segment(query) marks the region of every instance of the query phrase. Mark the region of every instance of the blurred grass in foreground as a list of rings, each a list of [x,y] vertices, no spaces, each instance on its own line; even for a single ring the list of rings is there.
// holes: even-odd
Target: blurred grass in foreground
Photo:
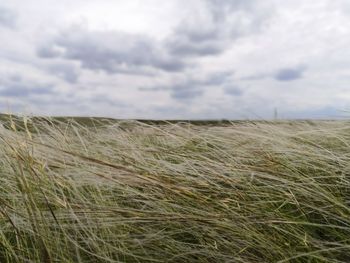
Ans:
[[[224,125],[196,125],[189,123],[165,123],[161,124],[133,121],[93,120],[87,125],[78,119],[12,118],[2,116],[3,122],[0,128],[0,262],[350,262],[350,123],[345,121],[298,121],[224,123]]]

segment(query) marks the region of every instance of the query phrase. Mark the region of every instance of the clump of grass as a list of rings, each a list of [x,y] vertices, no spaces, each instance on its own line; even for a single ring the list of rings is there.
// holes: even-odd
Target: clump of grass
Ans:
[[[104,120],[103,124],[87,126],[73,121],[38,119],[34,122],[26,119],[17,130],[19,121],[0,128],[0,262],[350,262],[350,126],[348,122],[251,122],[218,126],[199,126],[188,124],[151,125],[139,122],[109,122]]]

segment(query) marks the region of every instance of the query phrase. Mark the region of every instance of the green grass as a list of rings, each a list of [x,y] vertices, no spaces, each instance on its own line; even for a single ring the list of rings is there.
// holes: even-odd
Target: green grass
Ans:
[[[350,123],[345,121],[324,121],[234,122],[197,124],[189,122],[158,122],[62,118],[49,119],[41,118],[24,119],[17,117],[1,116],[3,125],[0,129],[0,262],[245,262],[350,262]]]

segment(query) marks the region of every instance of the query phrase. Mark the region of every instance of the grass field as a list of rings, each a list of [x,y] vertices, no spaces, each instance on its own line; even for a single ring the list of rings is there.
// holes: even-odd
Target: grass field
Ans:
[[[350,262],[350,121],[285,121],[273,122],[257,121],[208,123],[115,121],[110,119],[20,118],[1,115],[0,137],[0,262],[243,262]]]

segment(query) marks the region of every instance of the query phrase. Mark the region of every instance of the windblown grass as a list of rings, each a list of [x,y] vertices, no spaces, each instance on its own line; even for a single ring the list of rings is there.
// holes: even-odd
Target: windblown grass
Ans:
[[[8,128],[0,127],[0,262],[245,262],[350,262],[350,124],[346,122],[325,121],[321,122],[284,122],[276,123],[256,122],[218,126],[198,126],[187,124],[150,125],[138,122],[112,122],[88,127],[74,122],[39,120],[34,124],[24,120],[21,126],[11,121]]]

